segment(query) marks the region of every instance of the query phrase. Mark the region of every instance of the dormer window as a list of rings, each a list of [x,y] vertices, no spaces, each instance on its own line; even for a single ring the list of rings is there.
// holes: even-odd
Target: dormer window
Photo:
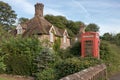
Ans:
[[[16,27],[17,33],[18,34],[22,34],[22,28],[20,24]]]

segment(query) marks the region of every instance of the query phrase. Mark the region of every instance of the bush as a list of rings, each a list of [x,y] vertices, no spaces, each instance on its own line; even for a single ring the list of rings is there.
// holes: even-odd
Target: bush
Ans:
[[[59,61],[60,58],[57,56],[56,55],[54,51],[50,49],[46,48],[42,49],[42,50],[38,56],[36,57],[35,61],[36,69],[35,76],[37,80],[55,80],[55,76],[54,69],[55,64]]]
[[[55,80],[55,74],[56,74],[54,69],[50,68],[44,70],[43,71],[38,73],[37,76],[36,80]]]
[[[81,56],[80,52],[81,54],[81,46],[80,42],[78,42],[74,43],[71,47],[68,47],[68,48],[64,50],[65,49],[59,49],[57,52],[58,55],[63,59],[75,57],[80,57]]]
[[[4,61],[7,67],[7,73],[21,75],[31,75],[32,71],[32,64],[30,59],[29,56],[27,56],[19,54],[16,55],[16,54],[12,55],[8,55],[6,56]]]
[[[108,61],[106,60],[109,60],[111,53],[110,47],[108,43],[104,41],[102,41],[100,45],[100,59]]]
[[[15,38],[10,38],[8,42],[8,40],[5,40],[2,44],[1,50],[2,54],[4,54],[5,55],[4,60],[5,66],[6,64],[7,73],[13,74],[26,75],[32,75],[32,72],[34,72],[34,68],[33,63],[34,58],[36,57],[41,50],[42,47],[40,45],[39,40],[34,38],[35,39],[29,38],[25,38],[17,37]]]
[[[76,42],[76,44],[75,42],[69,50],[69,53],[75,56],[81,56],[81,43],[80,42]]]
[[[0,56],[0,73],[4,73],[6,69],[6,66],[3,61],[4,60],[4,56]]]
[[[55,52],[53,52],[49,49],[47,48],[46,48],[42,49],[42,50],[35,59],[34,62],[35,66],[36,64],[37,72],[39,72],[43,71],[43,70],[51,67],[52,65],[52,63],[53,65],[55,61],[55,57],[56,57],[54,53]]]
[[[80,59],[78,58],[69,58],[65,60],[60,62],[57,64],[56,63],[55,70],[56,68],[57,79],[59,79],[70,74],[72,74],[76,72],[78,72],[91,66],[93,66],[97,64],[100,64],[102,62],[94,58],[83,58],[85,59],[81,58]]]
[[[54,52],[55,51],[58,51],[60,49],[61,41],[59,37],[57,40],[55,40],[53,47]]]
[[[73,56],[74,55],[70,54],[70,49],[69,48],[65,50],[63,49],[59,49],[56,54],[58,55],[58,57],[62,58],[60,59],[72,58]]]

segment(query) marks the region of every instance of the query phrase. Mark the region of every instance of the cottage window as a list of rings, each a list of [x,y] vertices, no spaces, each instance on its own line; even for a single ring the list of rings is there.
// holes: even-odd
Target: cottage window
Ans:
[[[50,42],[54,42],[54,39],[53,34],[54,33],[50,32]]]

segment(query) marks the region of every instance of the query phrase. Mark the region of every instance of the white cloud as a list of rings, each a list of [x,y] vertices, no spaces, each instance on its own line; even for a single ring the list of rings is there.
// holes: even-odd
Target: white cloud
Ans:
[[[22,16],[26,16],[26,15],[33,15],[33,17],[35,12],[34,12],[34,4],[30,3],[28,0],[5,0],[5,2],[9,3],[10,5],[12,5],[13,8],[16,10],[16,12],[18,12],[18,16],[21,16],[21,15],[19,15],[19,14],[22,14]],[[47,7],[44,7],[44,12],[45,14],[53,14],[53,15],[63,15],[63,16],[66,16],[62,12],[59,11],[59,9],[57,9],[59,7],[61,6],[53,5],[52,6],[50,4],[49,5],[46,5]],[[53,7],[55,8],[55,7],[57,7],[56,9],[52,9]],[[54,6],[56,6],[54,7]]]
[[[15,10],[20,11],[22,12],[20,13],[33,14],[34,12],[34,5],[29,2],[26,0],[5,0],[6,2],[13,6],[14,9],[15,7]]]
[[[49,14],[58,15],[66,16],[61,12],[50,8],[46,8],[44,11],[45,14]]]
[[[102,35],[107,32],[112,33],[120,33],[120,28],[118,24],[103,24],[105,25],[102,24],[98,26],[100,26],[100,34]]]

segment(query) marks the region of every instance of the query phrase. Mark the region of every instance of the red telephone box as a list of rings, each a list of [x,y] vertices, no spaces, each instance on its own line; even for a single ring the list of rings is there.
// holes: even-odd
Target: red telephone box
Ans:
[[[97,32],[84,32],[86,33],[82,33],[81,36],[81,56],[83,57],[88,56],[92,56],[96,58],[97,58],[101,57],[99,55],[99,46],[100,42],[99,35]]]

